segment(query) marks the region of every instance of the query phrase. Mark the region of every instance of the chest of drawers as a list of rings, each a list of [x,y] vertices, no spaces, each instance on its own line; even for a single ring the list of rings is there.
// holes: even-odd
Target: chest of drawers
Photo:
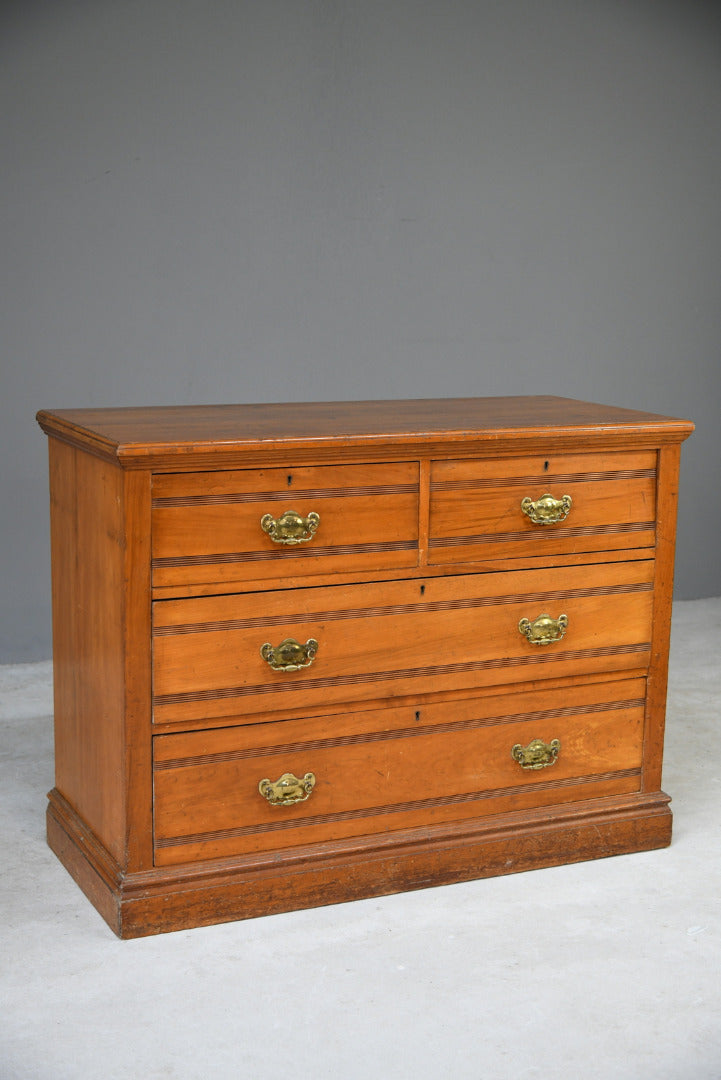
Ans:
[[[130,937],[662,846],[670,843],[671,819],[661,773],[680,444],[694,427],[687,421],[552,397],[44,411],[37,415],[50,447],[56,782],[48,801],[48,837],[51,847],[116,933]]]

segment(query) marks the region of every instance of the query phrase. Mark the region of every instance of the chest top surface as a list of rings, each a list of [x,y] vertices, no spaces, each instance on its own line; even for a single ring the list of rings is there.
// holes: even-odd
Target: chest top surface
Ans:
[[[520,448],[539,438],[555,446],[610,441],[634,444],[682,441],[693,431],[692,422],[639,411],[551,396],[495,397],[307,403],[197,405],[41,410],[36,418],[46,433],[127,467],[193,467],[196,462],[212,455],[305,452],[326,453],[330,445],[361,453],[388,446],[413,448],[418,452],[451,449],[461,443],[475,442],[481,450],[497,444]]]

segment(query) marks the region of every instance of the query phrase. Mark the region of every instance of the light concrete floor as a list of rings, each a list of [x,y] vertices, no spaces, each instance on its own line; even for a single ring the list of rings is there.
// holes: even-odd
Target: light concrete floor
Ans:
[[[720,687],[721,599],[680,603],[675,606],[664,786],[674,799],[675,833],[670,849],[127,942],[118,942],[44,844],[44,794],[52,785],[51,668],[49,663],[0,668],[0,866],[0,1077],[4,1080],[243,1080],[251,1077],[446,1080],[719,1080],[721,1076],[721,792]]]

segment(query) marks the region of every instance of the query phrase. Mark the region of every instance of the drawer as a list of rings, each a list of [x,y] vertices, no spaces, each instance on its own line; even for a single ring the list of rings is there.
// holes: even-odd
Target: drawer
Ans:
[[[154,783],[155,859],[158,866],[281,848],[436,824],[641,790],[645,679],[634,678],[538,693],[515,694],[307,719],[162,736],[154,738]],[[535,739],[545,744],[537,761],[518,761]],[[287,773],[292,779],[276,784]]]
[[[153,583],[154,587],[252,581],[416,566],[418,558],[418,462],[265,469],[156,475],[153,480],[152,521]]]
[[[479,686],[646,668],[650,654],[654,565],[649,560],[624,563],[398,581],[154,602],[153,609],[154,722],[169,723],[294,710],[298,716],[330,711],[346,702],[363,702]],[[551,618],[545,642],[543,615]]]
[[[654,547],[655,539],[656,453],[645,452],[555,455],[484,460],[434,461],[431,468],[429,563],[434,565],[503,558],[522,558]]]

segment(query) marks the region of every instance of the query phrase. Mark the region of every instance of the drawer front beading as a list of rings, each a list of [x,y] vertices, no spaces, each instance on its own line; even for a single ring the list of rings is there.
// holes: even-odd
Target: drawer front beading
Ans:
[[[184,474],[161,474],[154,477],[152,506],[153,582],[155,587],[280,580],[284,577],[410,567],[418,562],[418,462],[390,464],[348,465]]]
[[[261,598],[243,595],[155,602],[154,609],[154,722],[167,723],[286,710],[290,696],[298,712],[330,711],[346,702],[357,702],[436,691],[606,671],[644,669],[649,662],[653,593],[653,563],[642,561],[612,565],[454,577],[266,593]],[[520,630],[526,620],[535,625],[548,609],[564,613],[567,627],[561,636],[540,647]],[[274,671],[268,660],[278,643],[305,655],[311,642],[313,662]]]
[[[655,509],[656,455],[652,452],[640,452],[484,460],[433,461],[431,471],[429,565],[506,558],[540,557],[650,547],[655,543]]]
[[[632,679],[549,692],[539,700],[531,694],[470,700],[304,720],[155,737],[155,783],[156,861],[162,864],[292,846],[438,822],[502,813],[555,803],[639,791],[641,778],[645,681]],[[519,764],[519,751],[536,741],[559,748],[550,767],[525,769]]]

